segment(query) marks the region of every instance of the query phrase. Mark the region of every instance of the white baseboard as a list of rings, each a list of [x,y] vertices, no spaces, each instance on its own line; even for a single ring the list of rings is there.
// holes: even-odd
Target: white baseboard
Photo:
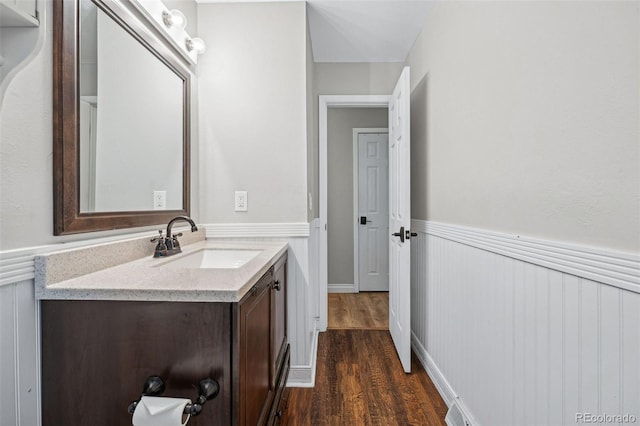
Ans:
[[[449,407],[457,397],[453,389],[437,366],[433,361],[427,351],[412,331],[411,338],[412,349],[418,358],[440,394]]]
[[[307,365],[292,365],[290,368],[289,374],[286,386],[290,387],[311,388],[315,386],[315,380],[317,361],[318,338],[319,332],[315,330],[313,337],[311,355],[311,362]]]
[[[328,284],[328,292],[331,293],[357,293],[356,289],[355,288],[355,284]]]
[[[457,403],[460,409],[473,425],[480,425],[473,417],[462,400],[457,396],[452,387],[446,379],[441,371],[428,353],[426,349],[412,332],[411,334],[412,348],[425,370],[448,407],[450,407],[455,403]]]

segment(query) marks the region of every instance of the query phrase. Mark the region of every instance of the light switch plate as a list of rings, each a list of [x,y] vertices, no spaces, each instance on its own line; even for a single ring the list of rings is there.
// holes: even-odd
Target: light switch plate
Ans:
[[[248,211],[248,192],[246,191],[235,191],[235,211],[238,212]]]

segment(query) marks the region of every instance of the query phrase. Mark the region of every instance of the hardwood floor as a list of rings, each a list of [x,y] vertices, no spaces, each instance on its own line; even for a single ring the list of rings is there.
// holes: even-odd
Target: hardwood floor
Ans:
[[[388,330],[388,318],[389,292],[362,292],[360,293],[330,293],[328,296],[328,329],[367,329]]]
[[[385,330],[338,330],[334,329],[320,334],[315,388],[286,388],[282,425],[445,425],[444,420],[447,408],[425,371],[415,357],[412,361],[412,374],[405,374],[395,351],[389,332]]]

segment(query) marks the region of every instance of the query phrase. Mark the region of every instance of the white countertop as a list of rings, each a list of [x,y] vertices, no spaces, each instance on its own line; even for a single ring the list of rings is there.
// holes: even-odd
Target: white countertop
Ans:
[[[181,254],[163,258],[154,258],[150,256],[72,278],[58,281],[47,272],[47,263],[59,261],[53,257],[43,256],[36,260],[36,300],[96,300],[149,301],[204,302],[238,302],[244,295],[287,250],[287,242],[270,242],[215,240],[206,240],[184,246]],[[173,265],[173,261],[202,249],[260,250],[259,254],[242,266],[234,269],[220,269],[184,267]],[[75,260],[65,259],[67,263],[83,261],[77,256]]]

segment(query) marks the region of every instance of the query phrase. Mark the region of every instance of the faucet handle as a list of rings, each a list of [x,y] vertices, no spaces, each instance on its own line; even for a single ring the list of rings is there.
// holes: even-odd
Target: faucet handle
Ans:
[[[180,233],[176,233],[178,234],[173,234],[171,240],[172,238],[172,247],[177,250],[178,254],[180,251],[180,244],[178,239],[176,239],[184,234]]]
[[[153,242],[160,241],[164,240],[163,234],[163,230],[161,228],[159,231],[158,229],[159,236],[156,237],[151,239],[150,241]]]
[[[157,242],[153,256],[154,258],[167,256],[167,243],[170,241],[167,239],[162,235],[163,231],[159,229],[159,233],[158,237],[151,239],[151,242]]]

